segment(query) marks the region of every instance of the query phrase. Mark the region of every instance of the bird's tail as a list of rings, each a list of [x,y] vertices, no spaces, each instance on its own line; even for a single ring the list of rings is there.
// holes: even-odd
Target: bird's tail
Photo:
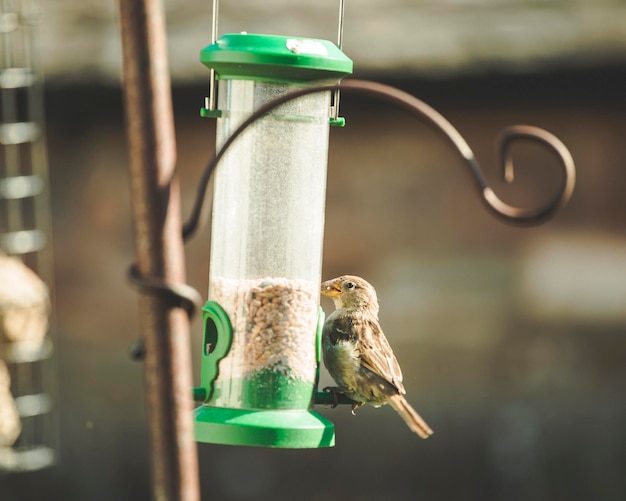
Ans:
[[[389,403],[398,413],[406,423],[410,429],[422,438],[425,439],[432,435],[433,431],[418,413],[412,408],[403,395],[395,395],[390,398]]]

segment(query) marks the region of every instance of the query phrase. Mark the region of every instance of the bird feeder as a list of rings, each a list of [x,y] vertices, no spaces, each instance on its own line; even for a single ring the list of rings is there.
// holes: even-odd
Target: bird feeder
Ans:
[[[58,460],[58,407],[57,378],[54,342],[55,334],[50,322],[53,282],[48,170],[43,113],[42,69],[38,39],[40,20],[37,7],[30,2],[4,2],[0,11],[3,50],[0,55],[0,197],[0,473],[32,471],[52,466]],[[11,497],[11,491],[5,495],[3,490],[2,498]]]
[[[331,95],[327,92],[307,95],[276,108],[256,122],[239,137],[220,162],[214,180],[209,287],[209,300],[203,309],[204,332],[201,365],[201,387],[195,391],[202,396],[203,404],[195,410],[195,437],[199,442],[291,448],[314,448],[334,445],[334,425],[312,409],[316,389],[320,356],[318,343],[324,315],[319,306],[329,125],[343,123],[331,110]],[[320,84],[333,84],[352,72],[352,61],[332,42],[314,39],[241,33],[225,35],[201,51],[201,62],[211,69],[218,86],[216,106],[210,103],[201,111],[203,116],[217,117],[217,149],[226,141],[235,129],[260,106],[295,89]]]
[[[505,181],[513,181],[513,164],[509,145],[516,140],[532,140],[551,150],[559,158],[564,178],[556,196],[540,207],[517,208],[502,201],[489,186],[469,146],[458,131],[444,117],[422,101],[398,89],[373,82],[340,80],[352,72],[352,61],[341,52],[343,4],[340,0],[339,40],[337,45],[324,40],[243,33],[225,35],[216,40],[217,0],[213,0],[213,42],[201,51],[201,62],[211,70],[211,88],[201,116],[217,118],[217,152],[203,175],[202,194],[215,166],[209,296],[203,310],[204,333],[201,366],[201,386],[194,390],[195,400],[203,403],[195,411],[195,436],[197,441],[221,444],[295,448],[334,446],[334,425],[312,410],[313,403],[353,403],[316,390],[319,373],[321,328],[324,320],[319,304],[329,126],[345,124],[338,114],[339,88],[381,98],[410,112],[414,117],[426,120],[443,134],[469,168],[486,208],[503,220],[523,224],[541,224],[570,200],[575,184],[575,166],[570,153],[558,138],[541,128],[515,125],[502,131],[499,147]],[[184,235],[196,228],[203,200],[199,196]],[[158,285],[171,295],[190,301],[167,284]]]

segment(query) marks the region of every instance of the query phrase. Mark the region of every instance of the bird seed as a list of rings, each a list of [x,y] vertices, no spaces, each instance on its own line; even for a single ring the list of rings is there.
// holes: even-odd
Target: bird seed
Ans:
[[[220,363],[219,380],[223,378],[249,378],[269,370],[283,376],[310,382],[315,381],[316,367],[315,338],[318,316],[318,285],[310,281],[268,277],[269,278],[244,280],[217,278],[211,281],[209,297],[221,305],[229,316],[233,331],[233,337],[230,351]]]

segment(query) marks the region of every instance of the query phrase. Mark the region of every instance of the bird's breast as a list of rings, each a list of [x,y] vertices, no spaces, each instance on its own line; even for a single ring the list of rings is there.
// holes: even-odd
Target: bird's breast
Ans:
[[[328,338],[323,344],[323,353],[324,363],[328,371],[339,386],[350,389],[355,389],[357,386],[357,380],[360,369],[360,354],[355,343],[348,340],[339,340],[332,344]]]

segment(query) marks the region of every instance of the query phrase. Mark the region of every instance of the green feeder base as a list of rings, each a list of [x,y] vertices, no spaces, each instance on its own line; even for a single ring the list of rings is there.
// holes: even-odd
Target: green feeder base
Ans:
[[[311,448],[330,447],[335,445],[334,424],[314,411],[304,410],[247,410],[202,406],[195,409],[195,439],[199,442],[227,445],[239,445],[284,448]]]

